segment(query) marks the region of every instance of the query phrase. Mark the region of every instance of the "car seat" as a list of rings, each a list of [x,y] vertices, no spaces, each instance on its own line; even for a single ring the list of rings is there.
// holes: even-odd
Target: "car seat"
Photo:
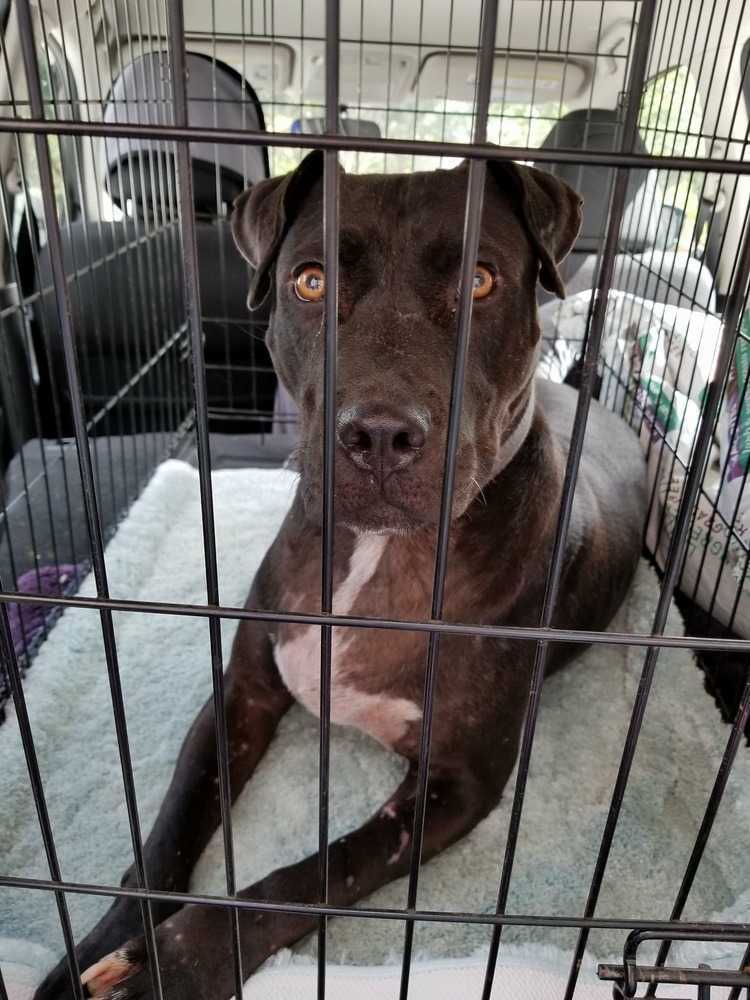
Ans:
[[[701,262],[687,253],[659,246],[659,220],[662,214],[663,202],[657,169],[634,169],[630,173],[619,243],[620,253],[616,255],[612,287],[661,302],[714,311],[715,301],[711,273]],[[606,231],[610,193],[615,170],[592,165],[539,164],[577,190],[584,198],[582,229],[576,244],[560,269],[569,295],[595,285],[597,255]],[[617,148],[619,125],[616,111],[595,108],[572,111],[557,121],[541,144],[542,150],[573,149],[610,152]],[[643,156],[648,152],[639,133],[634,151]],[[540,290],[540,302],[549,300],[552,296]]]
[[[189,399],[186,340],[177,344],[176,336],[185,319],[179,227],[164,207],[164,191],[176,191],[176,169],[169,143],[107,138],[100,145],[106,192],[126,216],[116,223],[78,219],[63,230],[65,272],[78,277],[71,284],[71,304],[88,417],[114,399],[131,380],[138,380],[125,400],[99,423],[94,433],[138,433],[164,426],[166,365],[142,374],[142,370],[168,342],[177,353],[183,398]],[[263,339],[266,316],[249,316],[246,306],[248,268],[234,246],[227,217],[233,200],[246,186],[269,176],[267,148],[190,143],[194,204],[211,429],[233,432],[266,430],[267,422],[258,416],[272,410],[276,380]],[[187,54],[189,124],[264,130],[263,110],[252,88],[233,70],[200,54]],[[161,92],[162,81],[168,78],[165,52],[151,52],[132,60],[115,82],[102,115],[107,122],[170,122],[169,103]],[[39,299],[36,306],[37,334],[58,329],[48,250],[42,247],[39,257]],[[52,364],[61,363],[62,346],[57,336],[48,337]],[[63,433],[70,433],[69,410],[63,413]]]

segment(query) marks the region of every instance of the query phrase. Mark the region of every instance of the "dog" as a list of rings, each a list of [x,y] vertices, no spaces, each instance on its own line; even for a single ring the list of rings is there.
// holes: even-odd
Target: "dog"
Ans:
[[[467,168],[400,175],[340,175],[340,275],[334,511],[333,611],[339,615],[429,619],[454,355]],[[487,167],[452,509],[443,619],[464,624],[538,626],[555,534],[576,400],[575,389],[535,379],[540,339],[536,283],[563,297],[558,267],[579,234],[582,201],[576,192],[547,172],[509,162]],[[322,212],[323,154],[316,150],[293,173],[259,183],[238,197],[231,219],[235,243],[253,267],[248,306],[272,302],[267,342],[277,372],[300,411],[299,485],[289,513],[254,578],[247,609],[320,612],[325,281]],[[444,634],[439,647],[422,861],[430,858],[467,833],[497,805],[515,762],[528,698],[534,642]],[[406,778],[363,826],[329,845],[329,902],[346,907],[409,871],[428,638],[423,631],[334,628],[330,719],[358,728],[410,762]],[[590,414],[568,534],[554,626],[603,631],[624,599],[640,555],[646,507],[645,462],[636,437],[621,420],[594,402]],[[295,699],[317,715],[320,702],[320,627],[245,620],[239,625],[225,677],[231,796],[236,797],[259,763],[282,717]],[[148,885],[162,890],[187,891],[191,871],[220,821],[214,715],[209,701],[188,733],[161,810],[145,846]],[[161,977],[166,1000],[221,1000],[234,994],[229,917],[225,909],[153,902]],[[77,949],[88,995],[121,1000],[150,1000],[153,996],[138,901],[120,897]],[[240,911],[241,960],[246,977],[274,953],[317,928],[316,915]],[[238,894],[243,899],[318,902],[318,857],[314,856],[272,873]],[[67,967],[63,962],[36,992],[36,1000],[71,998]],[[549,671],[563,666],[581,647],[559,642],[550,646]],[[137,885],[131,869],[122,884]]]

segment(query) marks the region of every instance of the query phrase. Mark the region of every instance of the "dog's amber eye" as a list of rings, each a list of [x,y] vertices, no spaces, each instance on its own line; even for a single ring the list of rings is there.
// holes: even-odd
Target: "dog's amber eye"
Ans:
[[[473,287],[473,297],[475,300],[487,297],[493,290],[495,286],[495,277],[492,271],[484,265],[477,264],[474,276]]]
[[[304,267],[295,277],[294,286],[297,297],[305,301],[315,302],[323,299],[325,291],[325,277],[323,269],[318,265],[312,264]]]

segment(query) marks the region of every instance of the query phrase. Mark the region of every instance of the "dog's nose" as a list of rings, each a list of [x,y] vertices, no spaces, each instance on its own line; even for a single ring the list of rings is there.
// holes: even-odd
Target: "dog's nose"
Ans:
[[[410,464],[418,455],[426,441],[429,422],[426,416],[419,411],[386,404],[370,403],[347,408],[339,413],[337,430],[339,442],[351,460],[359,467],[377,473],[383,480],[393,472]]]

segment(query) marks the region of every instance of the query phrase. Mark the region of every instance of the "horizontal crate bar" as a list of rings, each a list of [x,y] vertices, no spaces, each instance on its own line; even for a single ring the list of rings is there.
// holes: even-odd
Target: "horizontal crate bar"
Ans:
[[[158,139],[181,142],[201,142],[234,145],[263,146],[419,155],[498,161],[507,160],[530,160],[536,163],[562,163],[608,167],[637,168],[745,175],[750,175],[750,161],[683,156],[654,156],[641,154],[507,146],[439,141],[376,138],[321,134],[286,133],[233,129],[162,125],[100,123],[51,119],[0,118],[0,132],[98,137]]]
[[[123,887],[0,875],[0,887],[67,892],[83,895],[145,899],[155,902],[174,902],[256,912],[269,912],[294,915],[325,915],[331,917],[352,917],[364,919],[435,923],[467,923],[471,924],[603,930],[643,930],[668,934],[676,930],[694,932],[698,939],[743,941],[750,936],[750,923],[680,923],[665,921],[646,921],[634,918],[586,918],[554,915],[481,913],[468,911],[403,910],[388,908],[358,907],[338,907],[328,904],[309,904],[245,899],[247,898]]]
[[[686,968],[667,968],[655,966],[635,966],[632,970],[639,984],[647,983],[654,984],[709,985],[714,986],[747,988],[750,984],[750,975],[728,970]],[[625,967],[621,965],[599,964],[598,975],[601,980],[620,982],[624,980],[626,972]]]
[[[323,625],[421,632],[491,638],[607,645],[628,645],[648,647],[694,649],[744,653],[750,653],[750,639],[726,639],[697,636],[657,636],[641,633],[601,632],[560,628],[478,625],[445,622],[370,618],[355,616],[258,610],[237,607],[121,599],[54,596],[7,591],[0,593],[0,603],[18,603],[111,610],[115,611],[220,618],[306,625]]]

